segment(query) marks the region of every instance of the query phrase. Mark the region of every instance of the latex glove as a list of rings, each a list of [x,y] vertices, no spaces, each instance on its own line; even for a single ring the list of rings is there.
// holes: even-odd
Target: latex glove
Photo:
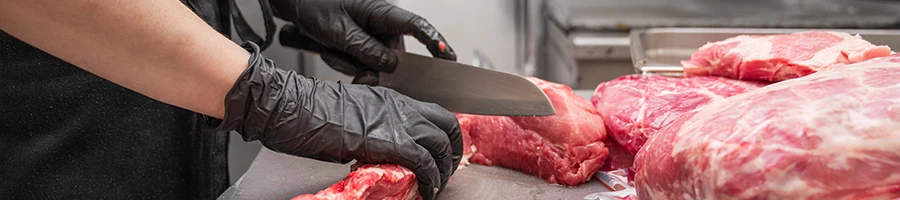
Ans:
[[[411,35],[427,47],[433,57],[456,61],[457,57],[455,53],[440,33],[428,22],[422,17],[381,0],[271,0],[275,16],[293,22],[300,34],[309,38],[327,47],[333,48],[346,54],[321,53],[321,58],[334,69],[348,75],[355,76],[354,83],[376,84],[377,78],[367,77],[378,75],[374,72],[392,72],[397,66],[397,57],[390,48],[403,49],[402,35]]]
[[[383,163],[399,164],[415,172],[419,185],[419,191],[423,198],[432,199],[445,185],[458,166],[462,156],[462,139],[457,118],[450,112],[435,104],[420,102],[386,88],[330,82],[300,76],[291,71],[287,71],[276,68],[271,60],[265,59],[260,53],[259,47],[253,43],[247,43],[243,45],[252,53],[249,65],[226,96],[225,107],[225,117],[219,126],[219,130],[237,130],[246,141],[258,140],[266,147],[274,151],[330,162],[347,163],[355,159],[357,162],[378,164]]]

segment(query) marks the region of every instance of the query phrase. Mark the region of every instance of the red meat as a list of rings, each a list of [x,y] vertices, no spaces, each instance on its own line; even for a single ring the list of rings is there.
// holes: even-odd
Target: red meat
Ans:
[[[611,139],[611,137],[607,137],[604,142],[604,143],[608,150],[609,154],[604,164],[599,171],[610,171],[620,169],[628,169],[632,167],[634,158],[634,154],[627,151],[616,142],[615,139]]]
[[[602,165],[609,152],[602,141],[606,135],[604,126],[598,113],[588,101],[578,96],[567,86],[532,78],[528,78],[545,92],[551,101],[556,111],[555,116],[531,117],[484,116],[477,115],[458,114],[465,144],[465,154],[472,162],[489,166],[495,165],[520,171],[546,179],[550,183],[565,185],[578,185],[587,181]]]
[[[635,160],[636,185],[640,199],[891,199],[900,198],[900,106],[900,55],[884,58],[879,58],[776,83],[759,89],[708,104],[702,109],[690,112],[661,130],[644,145]]]
[[[610,160],[611,169],[616,169],[620,167],[627,168],[632,165],[631,161],[646,140],[660,129],[672,123],[675,119],[692,110],[698,109],[711,102],[758,88],[762,84],[717,77],[703,77],[681,78],[652,75],[626,75],[610,81],[599,84],[591,100],[602,118],[608,133],[624,151],[617,154],[611,148],[612,157],[617,160]]]
[[[389,164],[387,165],[363,165],[356,170],[352,172],[343,180],[315,194],[305,194],[292,198],[292,200],[364,200],[369,199],[376,200],[402,200],[423,199],[418,195],[417,188],[418,188],[417,181],[413,172],[403,167],[396,165]]]
[[[704,45],[687,60],[682,62],[686,77],[701,76],[720,76],[743,80],[752,80],[774,82],[805,76],[818,71],[841,65],[854,63],[877,57],[887,56],[892,53],[890,47],[873,45],[859,36],[841,32],[810,31],[791,34],[753,36],[743,35]]]

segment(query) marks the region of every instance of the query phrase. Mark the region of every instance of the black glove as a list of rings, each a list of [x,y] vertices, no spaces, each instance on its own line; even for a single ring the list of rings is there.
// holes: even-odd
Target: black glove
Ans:
[[[437,192],[443,188],[458,166],[462,156],[462,139],[457,118],[450,112],[435,104],[420,102],[386,88],[330,82],[300,76],[291,71],[277,69],[271,61],[261,56],[259,46],[251,42],[243,46],[252,53],[249,65],[226,96],[225,107],[225,117],[217,129],[222,130],[237,130],[246,141],[259,140],[266,147],[274,151],[330,162],[347,163],[355,159],[361,163],[387,163],[398,164],[412,170],[418,179],[420,195],[427,199],[433,199]]]
[[[354,83],[376,81],[370,77],[364,81],[359,79],[368,76],[378,75],[373,72],[392,72],[397,66],[397,57],[390,49],[403,49],[402,35],[412,35],[425,45],[434,57],[456,61],[457,57],[455,53],[440,33],[428,22],[424,18],[381,0],[271,0],[275,16],[293,22],[301,35],[309,38],[323,45],[337,50],[346,54],[338,54],[327,52],[321,52],[322,59],[334,69],[348,75],[355,76]]]

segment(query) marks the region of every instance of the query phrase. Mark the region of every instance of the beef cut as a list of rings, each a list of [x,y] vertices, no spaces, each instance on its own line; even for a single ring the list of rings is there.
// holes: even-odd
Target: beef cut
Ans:
[[[460,121],[465,147],[464,155],[472,162],[490,166],[495,165],[516,170],[546,179],[550,183],[571,186],[586,182],[602,165],[609,152],[603,142],[606,135],[604,125],[598,122],[602,120],[589,101],[578,96],[567,86],[534,78],[528,78],[546,93],[554,107],[557,114],[552,116],[530,117],[489,116],[462,114],[456,114]]]
[[[852,35],[842,32],[816,31],[809,31],[790,34],[768,35],[742,35],[704,45],[687,60],[681,62],[686,76],[720,76],[743,80],[752,80],[774,82],[805,76],[814,72],[878,57],[888,56],[892,53],[890,48],[886,46],[876,46],[856,35]]]
[[[604,139],[604,143],[608,150],[609,154],[603,166],[598,170],[604,172],[612,171],[620,169],[626,169],[633,174],[630,170],[633,164],[634,154],[627,151],[613,139],[610,134],[608,137]],[[628,176],[628,181],[631,182],[633,181],[633,176]]]
[[[608,134],[625,151],[609,157],[618,159],[608,161],[612,169],[623,167],[627,168],[631,166],[630,161],[649,137],[653,135],[660,129],[672,123],[675,119],[692,110],[698,109],[711,102],[758,88],[763,85],[761,83],[742,81],[718,77],[694,77],[690,78],[670,77],[654,75],[626,75],[598,85],[592,97],[591,101],[601,116]],[[614,154],[612,149],[610,154]]]
[[[351,173],[343,180],[315,194],[305,194],[292,198],[292,200],[365,200],[369,199],[374,200],[418,200],[422,199],[417,192],[418,185],[415,175],[412,171],[401,166],[392,164],[378,165],[367,164],[361,166]]]
[[[784,81],[711,103],[698,110],[690,112],[661,130],[644,145],[635,160],[636,182],[639,199],[900,199],[900,56],[888,56],[815,73],[805,77]]]

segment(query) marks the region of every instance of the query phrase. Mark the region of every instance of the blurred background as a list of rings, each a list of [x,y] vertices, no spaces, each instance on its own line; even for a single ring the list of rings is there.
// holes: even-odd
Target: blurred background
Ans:
[[[387,0],[427,19],[442,33],[459,56],[457,61],[525,76],[532,76],[568,85],[578,92],[591,92],[598,83],[623,75],[636,73],[632,57],[630,32],[652,28],[680,27],[719,28],[813,28],[836,29],[900,29],[900,0],[485,0]],[[276,42],[263,53],[282,68],[296,71],[302,75],[335,81],[352,79],[331,69],[315,55],[283,47]],[[238,179],[248,168],[261,147],[258,142],[246,143],[235,132],[231,139],[229,157],[232,183]],[[258,1],[241,1],[240,8],[259,34],[264,32]],[[407,51],[427,55],[427,50],[414,39],[407,37],[406,44]],[[276,21],[279,28],[286,22]]]

